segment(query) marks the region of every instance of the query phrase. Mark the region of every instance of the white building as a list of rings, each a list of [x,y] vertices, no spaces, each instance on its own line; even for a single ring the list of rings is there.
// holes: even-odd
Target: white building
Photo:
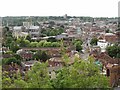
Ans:
[[[30,28],[28,27],[32,26],[32,22],[23,22],[23,26],[27,28]]]
[[[24,27],[21,26],[17,26],[13,27],[13,34],[12,32],[13,37],[19,38],[20,37],[25,37],[29,34],[26,32],[22,32],[22,28]]]
[[[28,30],[29,34],[32,38],[39,37],[40,33],[40,27],[38,26],[30,26]]]
[[[107,45],[108,47],[108,42],[107,42],[104,40],[99,40],[97,43],[97,47],[98,45],[101,49],[101,52],[105,52],[106,50]]]

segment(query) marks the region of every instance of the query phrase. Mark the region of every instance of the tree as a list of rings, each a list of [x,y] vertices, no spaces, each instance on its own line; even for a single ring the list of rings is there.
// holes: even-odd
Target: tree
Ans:
[[[18,38],[16,41],[17,44],[21,47],[29,47],[30,45],[30,41],[23,38]]]
[[[60,47],[60,43],[58,42],[53,42],[51,46],[54,47]]]
[[[32,67],[31,71],[29,71],[27,75],[28,77],[27,84],[28,82],[28,87],[31,88],[51,88],[52,86],[50,84],[50,80],[47,70],[47,63],[34,63],[36,64]]]
[[[28,47],[30,46],[30,41],[28,40],[24,40],[25,46]]]
[[[62,88],[95,88],[109,88],[109,82],[107,77],[101,74],[100,75],[100,70],[98,66],[94,63],[94,59],[90,57],[88,60],[80,60],[79,58],[75,60],[74,64],[70,65],[63,66],[62,69],[58,69],[58,71],[55,71],[56,75],[56,78],[52,79],[51,80],[48,74],[48,63],[41,63],[39,62],[35,63],[31,69],[31,70],[28,71],[25,76],[26,78],[27,79],[22,79],[22,78],[18,73],[16,80],[13,76],[13,78],[11,78],[5,73],[7,72],[3,72],[3,78],[2,83],[3,81],[3,87],[8,88],[41,88],[55,88],[53,89]]]
[[[76,47],[76,51],[80,51],[79,52],[82,50],[82,46],[81,46],[83,42],[82,41],[78,39],[79,40],[75,40],[72,42],[75,47]]]
[[[9,50],[10,51],[6,51],[5,54],[14,54],[14,52]]]
[[[90,42],[91,45],[97,45],[98,39],[96,38],[92,38]]]
[[[40,41],[37,45],[37,47],[43,47],[43,46],[46,41]]]
[[[58,71],[57,72],[57,76],[56,78],[52,80],[52,86],[55,88],[108,88],[109,86],[109,85],[107,77],[104,76],[100,74],[100,72],[98,66],[94,64],[93,60],[91,59],[86,60],[88,61],[81,60],[80,62],[79,60],[74,63],[73,65],[64,67]]]
[[[38,42],[31,42],[30,45],[30,47],[37,47]]]
[[[52,43],[50,42],[45,42],[43,45],[43,47],[51,47],[52,45]]]
[[[21,76],[20,77],[20,73],[16,74],[14,74],[10,79],[9,74],[9,72],[5,71],[3,71],[2,75],[3,73],[2,82],[2,87],[3,89],[6,88],[4,89],[9,88],[27,88],[27,82],[23,80]]]
[[[7,37],[5,41],[5,46],[10,47],[11,42],[12,44],[13,38],[11,37]]]
[[[20,44],[21,42],[21,38],[18,38],[16,41],[17,44]]]
[[[75,43],[79,42],[82,46],[83,41],[82,43],[82,40],[78,39],[75,40],[74,39],[72,43],[75,45]]]
[[[31,39],[30,35],[27,35],[26,40],[31,41]]]
[[[110,46],[106,48],[107,52],[109,55],[110,56],[116,58],[120,58],[120,46],[118,45],[112,45],[114,46]]]
[[[33,59],[41,60],[43,62],[47,62],[45,61],[49,59],[49,55],[44,51],[37,51],[36,54],[33,55]]]
[[[74,40],[72,42],[75,47],[76,47],[76,51],[79,51],[79,53],[82,49],[82,42],[83,44],[82,40],[78,39]]]
[[[12,79],[11,78],[7,76],[7,72],[3,72],[2,79],[2,88],[9,88],[10,87],[12,83]]]
[[[12,63],[12,62],[17,64],[20,65],[21,65],[21,60],[15,58],[15,57],[12,57],[8,58],[4,58],[2,61],[3,66],[4,65],[8,65]]]
[[[16,51],[20,49],[18,45],[17,46],[16,42],[12,41],[14,42],[10,43],[10,50],[14,52],[15,54],[16,52]]]
[[[77,49],[75,50],[80,52],[82,49],[81,43],[80,42],[76,42],[78,43],[75,43],[76,48]]]
[[[13,57],[14,57],[18,60],[22,61],[22,57],[20,55],[16,54],[14,54]]]

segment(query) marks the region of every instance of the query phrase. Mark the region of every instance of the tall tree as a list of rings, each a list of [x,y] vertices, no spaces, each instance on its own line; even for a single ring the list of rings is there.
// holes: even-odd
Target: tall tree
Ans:
[[[91,45],[97,45],[98,39],[96,38],[92,38],[90,42]]]
[[[45,61],[47,60],[51,57],[44,51],[37,51],[36,54],[33,55],[33,59],[35,59],[39,60],[43,62],[47,62]]]
[[[15,54],[16,52],[16,51],[20,49],[18,45],[17,46],[16,42],[12,41],[14,42],[10,43],[10,50],[14,52]]]
[[[28,87],[31,88],[50,88],[51,87],[50,82],[50,80],[47,69],[47,63],[41,63],[43,64],[39,63],[34,63],[36,64],[32,67],[31,71],[29,71],[27,75],[28,77],[27,84],[28,82]]]
[[[110,46],[106,48],[107,51],[109,55],[110,56],[114,58],[120,58],[120,46],[118,45],[112,45],[114,46]]]
[[[55,88],[108,88],[109,86],[108,80],[107,77],[104,76],[100,74],[100,72],[98,66],[94,64],[93,60],[91,59],[87,60],[89,61],[85,61],[83,60],[79,61],[79,60],[74,63],[73,65],[65,67],[57,72],[57,76],[56,78],[52,80],[52,84],[54,85],[51,85]]]
[[[26,40],[32,41],[31,40],[31,38],[29,34],[26,38]]]

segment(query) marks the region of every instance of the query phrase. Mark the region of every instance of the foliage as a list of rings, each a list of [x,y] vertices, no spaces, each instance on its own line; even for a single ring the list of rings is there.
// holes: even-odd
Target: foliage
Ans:
[[[80,51],[79,52],[82,50],[82,46],[81,46],[80,42],[76,42],[78,43],[75,43],[76,49],[76,51]]]
[[[12,56],[16,58],[16,59],[21,61],[22,59],[22,57],[20,55],[16,54],[15,54]]]
[[[9,29],[9,27],[4,27],[3,29],[3,33],[2,33],[4,38],[8,37],[12,37],[12,33]]]
[[[13,62],[14,63],[18,63],[16,64],[21,65],[21,60],[14,58],[16,57],[11,57],[9,58],[4,58],[2,61],[3,66],[4,65],[8,65],[12,63]]]
[[[52,39],[47,40],[49,41],[45,41],[43,40],[38,42],[34,41],[35,42],[29,42],[31,41],[24,39],[26,38],[19,38],[14,42],[15,44],[16,45],[20,47],[59,47],[60,46],[59,42],[54,42],[57,40],[50,38]],[[9,41],[10,43],[10,40]]]
[[[12,37],[12,33],[9,29],[9,27],[4,27],[3,30],[3,34],[2,32],[3,39],[2,44],[5,46],[10,47],[11,42],[15,39]]]
[[[92,38],[90,42],[91,45],[97,45],[98,39],[96,38]]]
[[[85,61],[83,60],[81,61],[76,61],[73,65],[65,67],[57,72],[57,76],[56,79],[52,80],[52,84],[54,85],[51,85],[55,88],[107,88],[108,86],[108,80],[105,76],[101,75],[98,67],[94,64],[92,60]]]
[[[27,81],[29,89],[30,88],[50,88],[51,87],[50,83],[50,79],[48,75],[47,68],[47,63],[41,63],[43,64],[38,63],[34,63],[36,64],[32,67],[31,71],[29,71],[27,75],[28,75],[28,80]]]
[[[45,62],[47,62],[45,61],[49,59],[49,55],[44,51],[38,51],[33,55],[33,59],[39,60]]]
[[[12,44],[13,38],[11,37],[6,37],[5,42],[5,46],[10,47],[11,42]]]
[[[10,43],[10,50],[14,52],[14,53],[18,50],[20,49],[18,45],[17,46],[16,42],[12,41],[14,42]]]
[[[7,77],[3,76],[2,79],[2,87],[5,88],[9,88],[10,87],[12,83],[12,79],[9,77]]]
[[[9,76],[9,72],[5,71],[3,71],[2,75],[3,73],[2,77],[3,75],[2,80],[2,88],[27,88],[27,83],[23,80],[22,79],[22,78],[19,73],[15,75],[14,75],[10,78]]]
[[[80,51],[79,52],[82,50],[82,46],[81,46],[83,42],[81,40],[77,39],[78,40],[74,40],[73,43],[75,45],[76,49],[76,51]]]
[[[21,47],[29,47],[30,45],[30,41],[23,38],[18,38],[16,41],[17,44]]]
[[[49,88],[53,87],[51,85],[49,76],[47,70],[47,63],[35,63],[35,64],[31,69],[31,70],[27,72],[25,77],[27,77],[26,79],[22,79],[22,78],[18,72],[16,79],[14,76],[11,78],[8,76],[8,72],[4,71],[3,74],[2,80],[3,88]]]
[[[120,58],[120,46],[118,45],[112,45],[114,46],[110,46],[106,48],[107,52],[108,52],[109,56],[116,58]]]
[[[74,44],[78,42],[82,45],[83,44],[82,40],[78,39],[75,39],[75,41],[74,39],[72,43]]]
[[[54,47],[60,47],[60,43],[56,42],[53,42],[51,46]]]
[[[37,45],[37,47],[43,47],[43,46],[46,41],[40,41]]]
[[[39,42],[31,42],[30,45],[30,47],[36,47],[38,43]]]
[[[25,80],[23,79],[18,75],[17,74],[17,79],[8,78],[10,77],[4,75],[3,78],[3,87],[8,88],[12,87],[17,88],[49,88],[55,88],[53,89],[62,88],[104,88],[109,88],[109,82],[107,77],[101,74],[100,73],[99,67],[95,64],[94,65],[94,60],[92,58],[88,58],[88,60],[87,61],[83,60],[78,60],[80,59],[75,60],[74,64],[73,64],[69,66],[68,65],[63,67],[62,69],[57,69],[59,70],[54,72],[56,72],[56,78],[50,79],[49,75],[48,74],[48,63],[35,63],[31,70],[26,73],[26,78]]]
[[[13,51],[6,51],[5,54],[14,54]]]
[[[35,46],[40,47],[60,47],[60,43],[58,42],[49,42],[45,41],[41,41]]]
[[[31,41],[31,38],[29,34],[26,38],[26,40]]]
[[[52,43],[50,42],[45,42],[43,45],[43,47],[51,47]]]

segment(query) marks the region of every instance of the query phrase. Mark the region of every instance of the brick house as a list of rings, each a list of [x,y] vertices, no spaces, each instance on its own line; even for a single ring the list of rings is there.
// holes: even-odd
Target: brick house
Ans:
[[[49,66],[55,67],[56,66],[64,66],[65,64],[61,59],[63,58],[57,57],[53,58],[50,58],[48,61]]]
[[[116,31],[117,41],[120,42],[120,31]]]
[[[117,42],[117,36],[114,34],[110,33],[106,33],[105,36],[105,40],[110,43],[114,43]]]
[[[111,87],[118,86],[118,85],[120,82],[120,59],[116,59],[112,58],[106,53],[105,52],[103,53],[97,54],[99,53],[95,52],[91,54],[93,55],[91,56],[94,56],[96,60],[100,61],[103,65],[103,69],[105,69],[106,75],[108,78],[109,76],[109,82]]]
[[[28,60],[32,59],[33,55],[34,54],[30,51],[20,50],[16,52],[18,53],[16,54],[19,54],[23,59],[24,60]]]

